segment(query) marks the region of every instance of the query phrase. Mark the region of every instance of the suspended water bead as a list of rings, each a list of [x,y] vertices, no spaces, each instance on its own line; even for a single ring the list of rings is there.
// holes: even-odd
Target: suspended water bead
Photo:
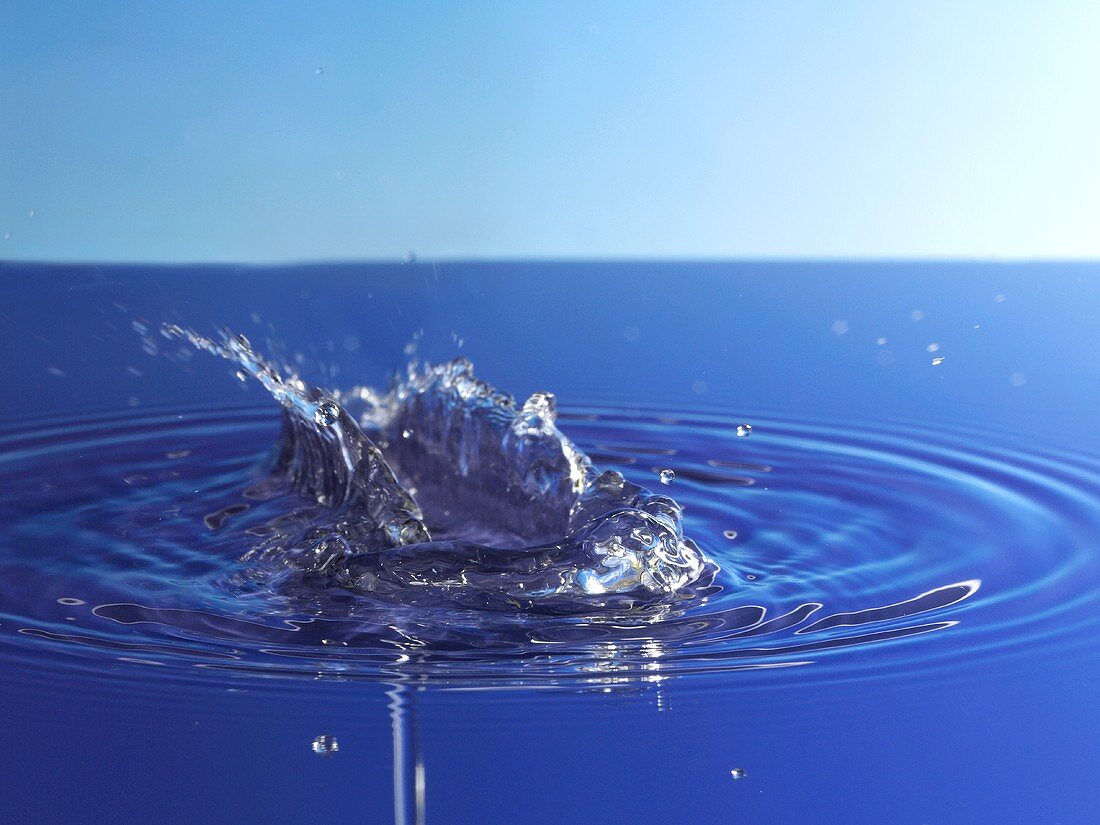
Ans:
[[[733,540],[737,538],[738,533],[734,530],[726,530],[722,532],[724,537],[729,540]]]
[[[735,780],[741,780],[747,778],[747,773],[745,769],[741,768],[735,768],[730,771],[731,777]]]
[[[938,366],[942,364],[945,360],[944,356],[938,356],[933,358],[931,362],[932,366]]]
[[[339,751],[339,745],[335,736],[327,734],[323,734],[314,738],[311,744],[311,748],[314,753],[325,756],[330,756]]]
[[[752,428],[751,424],[744,423],[737,426],[736,431],[736,435],[739,437],[746,437],[750,436],[752,432]]]
[[[930,353],[935,353],[940,349],[939,344],[934,342],[926,346],[926,351]]]
[[[675,472],[671,469],[666,468],[660,471],[659,476],[661,483],[667,485],[671,484],[675,478]]]
[[[316,423],[322,426],[330,426],[338,420],[339,414],[339,408],[333,401],[323,401],[317,407],[314,412],[314,419]]]

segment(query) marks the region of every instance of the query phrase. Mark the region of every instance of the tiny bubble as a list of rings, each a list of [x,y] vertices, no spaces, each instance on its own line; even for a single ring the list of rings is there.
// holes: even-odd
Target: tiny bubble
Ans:
[[[659,476],[661,483],[667,485],[671,484],[675,478],[675,472],[671,469],[667,469],[660,470]]]
[[[314,71],[314,74],[318,76],[323,75],[324,71],[323,67],[316,67]]]
[[[975,324],[974,326],[973,324],[973,329],[977,330],[981,328],[981,325],[979,324]]]
[[[926,348],[927,353],[934,353],[938,351],[940,347],[938,343],[930,343]]]
[[[943,356],[938,356],[933,358],[931,362],[931,366],[938,366],[944,363],[945,359]]]
[[[735,768],[730,771],[731,777],[735,780],[741,780],[747,778],[747,773],[745,769],[741,768]]]
[[[744,423],[739,425],[738,425],[735,431],[737,436],[742,438],[750,436],[752,432],[752,428],[751,424]]]
[[[413,429],[404,429],[402,432],[402,438],[407,439],[411,439],[413,435]]]
[[[994,298],[994,302],[1001,303],[1006,300],[1006,295],[1002,294],[997,294]]]
[[[314,753],[325,756],[330,756],[339,751],[339,745],[335,736],[328,734],[323,734],[314,738],[311,744],[311,748]]]
[[[886,344],[888,340],[884,337],[880,337],[876,339],[876,343],[878,346],[882,346]]]
[[[726,539],[731,540],[736,539],[738,534],[737,531],[731,529],[723,531],[723,535]]]
[[[414,250],[407,250],[403,257],[403,262],[406,264],[414,264],[417,260],[417,256]],[[372,297],[369,294],[368,297]]]
[[[235,376],[239,381],[243,382],[247,381],[248,376],[246,372],[242,370],[238,370],[235,372]]]
[[[324,401],[319,404],[314,412],[314,419],[317,424],[324,426],[330,426],[338,420],[339,414],[339,408],[333,401]]]
[[[910,318],[914,321],[921,321],[925,316],[923,311],[918,309],[914,309],[910,314]]]
[[[28,217],[30,218],[34,218],[36,214],[36,209],[32,208],[28,210]]]

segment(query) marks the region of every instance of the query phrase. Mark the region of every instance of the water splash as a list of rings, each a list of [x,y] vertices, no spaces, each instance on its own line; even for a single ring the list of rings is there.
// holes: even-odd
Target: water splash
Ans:
[[[496,608],[562,611],[571,607],[626,606],[675,599],[687,588],[708,583],[716,569],[694,542],[683,536],[682,510],[674,500],[629,482],[618,472],[599,473],[585,454],[558,429],[555,396],[537,391],[522,404],[474,376],[472,364],[462,357],[438,366],[413,362],[387,393],[360,386],[346,393],[326,392],[279,370],[259,355],[245,337],[225,331],[217,341],[169,324],[162,332],[229,360],[258,380],[284,408],[283,431],[272,474],[318,508],[281,521],[246,558],[253,563],[312,574],[359,593],[381,593],[399,600],[411,596]]]

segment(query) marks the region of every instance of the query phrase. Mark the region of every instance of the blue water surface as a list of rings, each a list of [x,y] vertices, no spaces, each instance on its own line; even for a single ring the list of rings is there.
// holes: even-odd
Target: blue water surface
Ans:
[[[1091,774],[1100,754],[1100,714],[1095,703],[1100,555],[1100,324],[1100,266],[1080,264],[752,263],[442,263],[292,266],[283,268],[0,265],[0,654],[1,822],[594,822],[1084,823],[1094,821],[1100,795]],[[279,410],[259,387],[236,380],[231,365],[199,354],[184,357],[156,332],[162,322],[238,330],[322,387],[381,386],[406,363],[410,340],[425,359],[470,358],[481,377],[521,398],[541,389],[557,393],[558,426],[600,466],[673,497],[684,507],[684,530],[720,568],[710,589],[669,605],[551,615],[492,607],[362,603],[338,587],[304,593],[239,561],[264,526],[285,513],[286,497],[253,495],[279,431]]]

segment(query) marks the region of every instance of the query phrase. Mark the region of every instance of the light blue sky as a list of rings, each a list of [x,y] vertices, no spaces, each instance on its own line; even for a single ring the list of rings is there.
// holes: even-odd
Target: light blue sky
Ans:
[[[395,259],[411,248],[422,257],[1100,257],[1100,3],[704,2],[403,3],[27,2],[0,3],[0,258],[123,261]]]

